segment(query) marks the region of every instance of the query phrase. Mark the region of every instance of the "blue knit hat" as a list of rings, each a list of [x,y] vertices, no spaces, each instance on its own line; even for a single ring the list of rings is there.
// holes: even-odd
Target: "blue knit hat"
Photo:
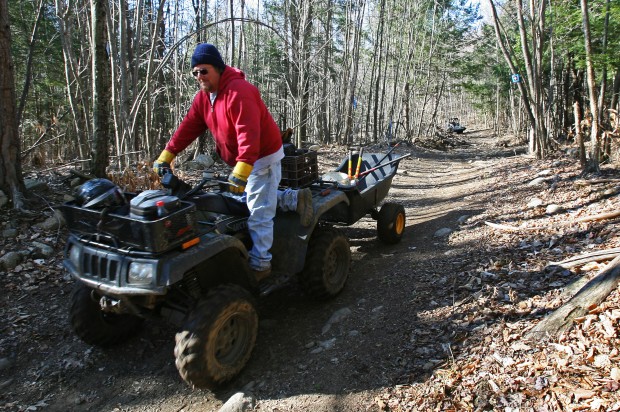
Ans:
[[[215,46],[211,44],[207,43],[202,43],[197,45],[191,59],[191,68],[195,67],[200,64],[209,64],[217,68],[223,69],[225,68],[225,64],[219,52]]]

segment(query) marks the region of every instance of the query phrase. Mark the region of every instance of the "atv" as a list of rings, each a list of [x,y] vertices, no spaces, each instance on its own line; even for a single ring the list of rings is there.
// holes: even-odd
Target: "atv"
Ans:
[[[447,128],[448,132],[453,132],[457,134],[463,134],[466,129],[466,127],[461,125],[458,118],[451,118],[448,123],[448,124]]]
[[[278,210],[274,220],[274,240],[272,248],[272,274],[264,280],[254,278],[248,264],[248,251],[252,244],[247,229],[248,208],[245,204],[226,194],[225,182],[216,174],[206,172],[201,182],[193,188],[171,173],[162,178],[163,190],[147,190],[140,193],[123,192],[111,182],[101,179],[85,182],[75,200],[64,203],[61,208],[70,232],[65,249],[64,267],[76,281],[70,300],[69,317],[74,332],[86,343],[105,347],[122,342],[134,333],[145,318],[163,318],[179,326],[174,352],[177,368],[183,380],[196,388],[213,388],[237,376],[249,359],[256,341],[259,323],[255,300],[276,290],[296,277],[307,294],[318,299],[333,298],[344,288],[349,273],[351,256],[348,238],[336,226],[353,224],[367,214],[378,220],[377,228],[380,239],[388,243],[400,242],[405,226],[404,207],[393,203],[379,204],[387,194],[400,159],[380,154],[366,154],[358,161],[367,172],[359,178],[340,183],[318,178],[315,154],[309,152],[283,158],[283,183],[308,187],[312,190],[314,217],[310,226],[303,226],[296,212]]]

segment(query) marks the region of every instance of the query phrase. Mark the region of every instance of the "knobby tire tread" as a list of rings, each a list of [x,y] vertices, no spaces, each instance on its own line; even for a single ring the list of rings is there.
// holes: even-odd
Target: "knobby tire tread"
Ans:
[[[302,286],[309,295],[318,300],[325,300],[333,297],[340,293],[344,286],[348,277],[351,257],[349,242],[341,231],[332,227],[325,228],[317,228],[310,239],[306,261],[303,271],[299,274],[299,279]],[[346,263],[344,271],[340,275],[341,278],[339,284],[334,287],[326,283],[325,276],[323,271],[325,262],[326,254],[334,247],[342,249]]]
[[[196,388],[212,389],[236,376],[243,368],[249,359],[255,342],[258,328],[258,318],[255,308],[254,300],[248,291],[237,285],[222,285],[211,290],[204,299],[202,299],[190,313],[183,329],[176,334],[175,357],[175,363],[181,377],[189,384]],[[221,314],[232,305],[239,305],[249,309],[249,316],[253,318],[253,324],[247,344],[247,351],[233,364],[218,370],[218,362],[209,362],[207,344],[212,342],[208,342],[209,333]]]
[[[98,302],[93,301],[91,297],[92,289],[78,283],[74,288],[71,294],[69,313],[69,317],[70,323],[75,333],[86,343],[102,347],[108,347],[122,342],[126,340],[135,333],[142,321],[142,319],[136,316],[128,314],[120,314],[104,313],[101,309]]]

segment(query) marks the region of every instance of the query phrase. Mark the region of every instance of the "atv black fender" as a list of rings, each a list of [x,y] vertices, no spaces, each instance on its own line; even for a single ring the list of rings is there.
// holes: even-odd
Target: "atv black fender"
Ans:
[[[320,222],[323,215],[330,210],[341,205],[346,208],[349,204],[349,200],[345,193],[339,190],[334,189],[323,195],[317,193],[313,193],[313,205],[314,215],[312,223],[308,227],[301,226],[299,217],[296,212],[278,212],[274,221],[274,240],[271,252],[273,256],[272,261],[273,271],[295,274],[300,272],[304,267],[308,244],[316,225]]]
[[[248,253],[243,243],[238,238],[223,234],[210,233],[203,236],[198,244],[188,249],[174,257],[163,262],[161,269],[161,283],[170,286],[182,280],[185,274],[194,269],[198,275],[203,286],[207,287],[223,283],[234,283],[250,289],[256,287],[256,282],[251,275],[248,264]]]

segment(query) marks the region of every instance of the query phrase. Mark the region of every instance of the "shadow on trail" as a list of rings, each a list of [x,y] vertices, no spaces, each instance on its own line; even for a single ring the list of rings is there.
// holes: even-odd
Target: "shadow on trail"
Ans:
[[[292,288],[263,302],[262,308],[267,324],[263,327],[254,356],[240,377],[237,387],[254,381],[254,392],[261,400],[307,394],[341,395],[352,392],[373,391],[388,386],[421,382],[428,378],[436,368],[444,368],[466,339],[482,326],[523,319],[533,319],[543,314],[539,311],[523,314],[502,307],[504,300],[507,306],[541,293],[554,288],[550,285],[557,275],[533,270],[498,270],[497,277],[472,286],[466,285],[472,275],[476,274],[481,262],[496,258],[496,251],[485,251],[479,243],[466,243],[449,248],[443,240],[408,237],[395,247],[384,247],[371,238],[371,229],[346,229],[358,253],[366,253],[361,260],[354,261],[349,282],[342,294],[333,300],[325,303],[311,301]],[[470,308],[460,303],[473,300],[476,293],[501,286],[505,281],[517,286],[516,294],[509,298],[509,289],[497,296],[499,307],[467,323]],[[528,251],[519,251],[517,245],[507,245],[502,254],[521,260]],[[457,212],[448,216],[425,222],[426,229],[445,225],[446,219],[456,218]],[[332,314],[345,311],[349,314],[340,322],[329,324]],[[284,383],[279,376],[296,377]],[[407,233],[415,232],[416,224],[407,228]],[[472,252],[476,254],[476,259],[471,259]]]

